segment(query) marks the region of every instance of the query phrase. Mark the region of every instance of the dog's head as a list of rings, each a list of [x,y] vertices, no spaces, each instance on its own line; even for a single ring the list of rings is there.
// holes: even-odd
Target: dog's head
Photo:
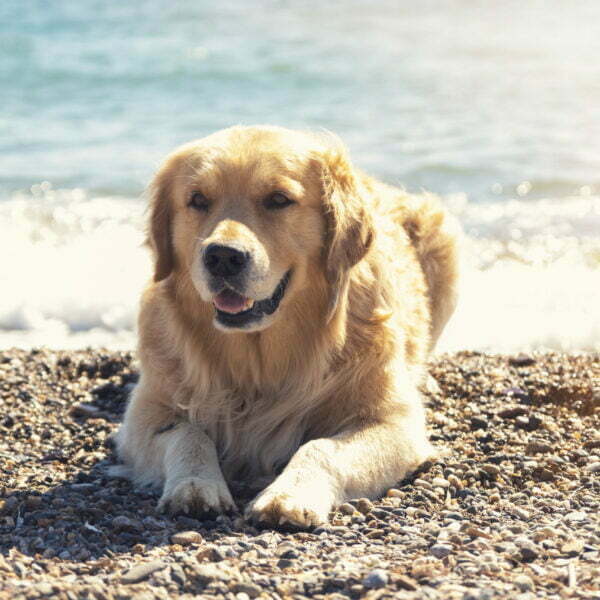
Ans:
[[[364,257],[372,241],[372,226],[359,192],[360,184],[341,145],[330,136],[320,136],[272,127],[234,127],[183,146],[169,156],[157,174],[151,187],[152,200],[149,233],[149,241],[155,256],[155,281],[163,280],[173,273],[190,279],[199,296],[198,301],[212,304],[214,308],[214,326],[223,331],[258,331],[266,328],[282,315],[297,294],[311,294],[311,279],[321,275],[329,289],[329,303],[325,317],[332,315],[345,288],[349,269]]]

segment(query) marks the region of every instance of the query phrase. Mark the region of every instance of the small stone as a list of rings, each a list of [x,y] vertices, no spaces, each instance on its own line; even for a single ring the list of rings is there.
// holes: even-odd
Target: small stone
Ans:
[[[410,591],[416,591],[418,588],[418,584],[411,578],[407,576],[401,575],[395,577],[394,581],[400,589]]]
[[[54,594],[54,588],[51,584],[45,582],[38,584],[36,587],[37,592],[43,596],[49,596]]]
[[[485,463],[480,467],[482,471],[483,471],[488,475],[493,478],[495,478],[500,474],[501,470],[497,465],[488,463]]]
[[[404,492],[398,489],[394,488],[391,488],[387,491],[386,496],[389,497],[393,497],[391,498],[397,497],[399,498],[404,496]]]
[[[526,592],[534,590],[534,584],[532,579],[528,576],[524,574],[519,574],[521,575],[516,576],[514,580],[515,585],[518,587],[521,592]]]
[[[430,490],[434,489],[431,483],[425,480],[417,478],[413,481],[413,485],[420,488]]]
[[[549,539],[555,538],[558,534],[557,530],[551,527],[541,527],[534,532],[533,537],[534,541],[539,542],[544,540]]]
[[[528,455],[543,454],[552,452],[553,447],[546,443],[537,440],[533,440],[528,443],[524,452]]]
[[[501,410],[497,413],[501,418],[506,419],[513,419],[527,414],[527,408],[519,405],[510,406]]]
[[[490,534],[481,529],[473,525],[469,525],[465,528],[464,532],[468,535],[475,538],[481,537],[484,538],[491,538]]]
[[[166,567],[167,563],[160,561],[153,561],[151,562],[138,565],[133,567],[124,574],[121,579],[122,583],[129,584],[137,583],[146,579],[153,573]]]
[[[121,515],[112,519],[111,524],[114,529],[120,531],[141,531],[143,528],[141,524],[123,515]]]
[[[538,417],[534,415],[530,415],[529,417],[525,416],[520,416],[515,419],[515,426],[518,428],[523,429],[527,431],[533,431],[538,430],[542,423],[542,420]]]
[[[571,522],[579,522],[583,521],[587,519],[587,515],[585,512],[581,511],[574,511],[570,513],[569,513],[565,516],[565,520]]]
[[[253,583],[245,582],[237,582],[232,585],[230,589],[235,593],[243,593],[251,598],[255,598],[261,594],[262,590],[260,586]]]
[[[369,589],[378,589],[388,584],[389,578],[387,572],[382,569],[375,569],[366,575],[362,582],[363,586]]]
[[[528,511],[520,507],[516,506],[514,506],[511,511],[513,515],[522,520],[525,521],[529,520],[531,515]]]
[[[440,559],[444,558],[449,555],[453,552],[453,547],[449,544],[437,543],[430,548],[430,553],[437,558]]]
[[[600,462],[594,462],[587,465],[584,469],[584,471],[588,473],[600,473]]]
[[[369,499],[365,498],[361,498],[357,500],[356,505],[357,510],[362,513],[366,515],[367,514],[374,508],[374,505]]]
[[[194,575],[200,582],[205,583],[215,580],[224,582],[228,582],[235,578],[236,579],[240,577],[239,570],[224,566],[204,563],[202,564],[198,564],[194,566]]]
[[[8,514],[12,512],[16,509],[18,505],[18,499],[14,496],[10,496],[5,499],[0,499],[0,515]]]
[[[517,367],[523,367],[530,366],[536,363],[536,360],[532,357],[524,354],[520,354],[515,357],[510,357],[508,360],[509,365]]]
[[[287,559],[291,559],[298,558],[299,554],[298,551],[293,544],[289,543],[283,543],[278,546],[275,552],[276,556]]]
[[[280,558],[277,563],[278,568],[284,569],[287,568],[295,566],[295,561],[292,559],[284,558]]]
[[[343,514],[348,515],[352,515],[355,511],[355,509],[353,505],[349,503],[345,503],[339,506],[339,511]]]
[[[476,430],[487,429],[488,425],[488,421],[482,418],[476,416],[472,416],[470,420],[470,426],[471,430],[476,431]]]
[[[432,480],[432,484],[434,487],[443,488],[448,488],[450,485],[449,481],[445,479],[440,477],[437,477]]]
[[[25,502],[27,509],[31,510],[35,510],[39,508],[42,504],[43,500],[41,496],[37,496],[31,495],[33,496],[28,496]]]
[[[458,490],[460,490],[464,487],[461,481],[458,477],[453,474],[449,474],[447,479],[448,479],[449,484]]]
[[[583,540],[577,539],[573,539],[567,541],[562,545],[560,549],[563,554],[570,556],[576,556],[582,553],[585,545]]]
[[[519,550],[522,561],[528,562],[536,559],[539,555],[539,551],[538,547],[534,544],[532,540],[524,537],[519,537],[514,540],[515,544]]]
[[[201,543],[203,539],[200,533],[193,531],[183,531],[175,533],[171,536],[171,540],[173,544],[179,544],[185,546],[196,543]]]
[[[97,416],[100,411],[100,409],[94,405],[89,403],[83,402],[72,406],[70,412],[72,416],[80,417],[85,418],[92,418]]]
[[[554,473],[550,470],[546,468],[542,467],[536,467],[532,472],[532,476],[535,481],[543,482],[547,482],[554,481],[555,477]]]

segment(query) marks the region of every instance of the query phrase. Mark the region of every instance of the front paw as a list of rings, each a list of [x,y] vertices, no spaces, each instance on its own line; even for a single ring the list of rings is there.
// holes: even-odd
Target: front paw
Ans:
[[[237,508],[224,481],[214,480],[198,477],[189,477],[166,484],[158,505],[159,510],[173,514],[180,513],[202,515],[212,511],[216,513],[236,512]]]
[[[275,526],[290,525],[297,528],[308,529],[321,525],[327,521],[333,505],[333,498],[327,489],[320,489],[316,486],[296,486],[289,489],[279,485],[277,480],[256,497],[248,507],[245,514],[247,518],[262,526]]]

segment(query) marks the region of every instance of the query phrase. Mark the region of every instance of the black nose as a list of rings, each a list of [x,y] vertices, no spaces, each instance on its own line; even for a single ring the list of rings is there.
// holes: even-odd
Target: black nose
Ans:
[[[205,249],[203,259],[206,267],[210,274],[217,277],[231,277],[240,273],[246,266],[249,257],[248,253],[244,252],[232,247],[216,244],[211,244]]]

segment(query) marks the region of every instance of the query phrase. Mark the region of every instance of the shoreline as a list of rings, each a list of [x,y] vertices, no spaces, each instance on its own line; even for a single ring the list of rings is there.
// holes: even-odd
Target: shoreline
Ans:
[[[431,438],[436,446],[448,448],[448,455],[388,491],[382,500],[357,499],[340,507],[332,516],[331,523],[312,532],[258,530],[235,517],[199,520],[186,516],[169,518],[156,512],[157,493],[108,476],[105,469],[115,461],[104,442],[121,420],[125,399],[137,379],[133,352],[33,350],[0,350],[0,598],[125,598],[139,594],[142,598],[212,597],[241,600],[258,597],[281,598],[430,598],[470,600],[506,597],[533,598],[599,598],[600,590],[600,353],[505,355],[466,352],[436,356],[429,369],[438,384],[424,393]],[[233,485],[241,499],[245,488]]]

